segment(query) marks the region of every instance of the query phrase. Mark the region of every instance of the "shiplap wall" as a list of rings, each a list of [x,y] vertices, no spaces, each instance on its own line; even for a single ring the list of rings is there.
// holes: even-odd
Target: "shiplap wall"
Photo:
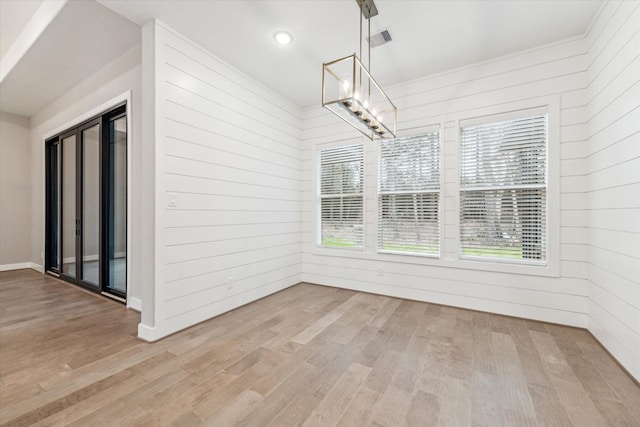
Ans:
[[[301,126],[300,110],[192,42],[160,23],[155,24],[156,99],[156,142],[158,151],[156,177],[157,207],[161,209],[156,223],[157,264],[155,304],[157,338],[298,283],[301,275],[301,225],[300,214],[301,192],[300,146]],[[226,283],[231,277],[231,287]]]
[[[588,275],[589,283],[589,329],[636,378],[640,379],[640,2],[609,2],[602,10],[587,36],[589,49],[588,98],[588,149],[587,153],[588,195],[587,219],[589,227]]]
[[[584,38],[579,37],[384,89],[397,105],[400,129],[442,123],[444,139],[443,238],[442,260],[431,260],[405,256],[385,256],[376,253],[376,144],[366,141],[365,251],[358,253],[349,250],[316,248],[316,197],[315,178],[316,149],[323,144],[358,137],[350,128],[320,108],[306,110],[304,117],[302,165],[305,191],[303,205],[303,281],[451,305],[584,327],[587,327],[587,238],[586,117],[588,55]],[[551,189],[560,191],[558,203],[551,206],[559,219],[560,231],[551,233],[558,243],[555,248],[559,253],[559,274],[546,276],[469,269],[474,263],[458,261],[456,236],[458,211],[457,142],[457,120],[480,115],[537,106],[555,99],[560,112],[550,125],[559,136],[555,143],[556,157],[549,160],[559,162],[558,175],[551,182]]]

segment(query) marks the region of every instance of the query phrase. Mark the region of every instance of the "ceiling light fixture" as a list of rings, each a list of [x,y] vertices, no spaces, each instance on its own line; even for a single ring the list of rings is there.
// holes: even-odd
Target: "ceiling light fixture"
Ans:
[[[322,85],[322,106],[328,109],[371,140],[395,137],[397,124],[397,108],[370,74],[371,64],[371,45],[368,46],[368,67],[365,67],[355,53],[346,57],[323,64]],[[379,14],[373,0],[355,0],[360,9],[360,57],[362,57],[363,25],[363,18],[367,20],[369,39],[371,36],[370,18]]]
[[[291,34],[285,31],[279,31],[274,34],[274,38],[278,44],[284,45],[288,44],[292,42],[293,38]]]

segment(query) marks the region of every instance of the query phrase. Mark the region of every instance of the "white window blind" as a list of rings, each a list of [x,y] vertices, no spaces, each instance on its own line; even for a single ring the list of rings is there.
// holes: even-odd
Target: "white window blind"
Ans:
[[[326,247],[363,248],[363,192],[364,170],[364,153],[362,144],[325,149],[320,151],[320,245]]]
[[[524,262],[542,263],[546,261],[547,231],[547,114],[539,114],[533,116],[470,126],[461,126],[460,149],[460,243],[462,256],[517,260]]]
[[[439,206],[440,194],[440,142],[439,131],[433,131],[417,136],[399,138],[380,141],[378,211],[378,250],[382,252],[394,252],[438,255],[440,250]]]

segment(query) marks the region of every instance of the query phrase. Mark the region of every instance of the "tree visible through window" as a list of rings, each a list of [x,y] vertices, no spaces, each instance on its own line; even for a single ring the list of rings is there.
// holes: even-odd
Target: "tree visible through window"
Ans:
[[[433,131],[416,136],[381,141],[380,145],[378,219],[378,250],[383,251],[438,255],[440,250],[439,215],[440,169],[439,131]]]
[[[326,247],[363,248],[363,199],[364,159],[363,146],[360,144],[320,150],[320,245]]]
[[[482,257],[540,262],[546,262],[547,162],[547,115],[543,114],[528,117],[469,126],[461,126],[460,149],[460,236],[461,256]]]

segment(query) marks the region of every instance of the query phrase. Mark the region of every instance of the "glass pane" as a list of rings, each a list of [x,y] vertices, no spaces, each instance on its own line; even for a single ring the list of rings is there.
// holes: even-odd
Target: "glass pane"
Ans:
[[[126,216],[127,208],[126,204],[127,174],[126,168],[127,162],[127,151],[126,116],[110,122],[109,153],[109,226],[108,246],[109,264],[109,273],[108,288],[126,292],[126,264],[127,260],[126,233]]]
[[[62,225],[63,229],[62,262],[62,272],[69,276],[75,277],[76,273],[76,177],[76,137],[74,135],[62,140],[62,171],[61,175],[62,181]]]
[[[50,268],[59,271],[60,267],[59,247],[60,225],[59,217],[60,201],[60,187],[61,183],[60,170],[60,165],[59,144],[50,145],[50,156],[49,160],[50,168],[50,213],[51,217],[50,222],[50,241],[49,245],[50,253],[49,257]]]
[[[82,173],[83,181],[82,190],[82,242],[83,258],[82,279],[95,285],[99,284],[99,226],[100,222],[99,207],[99,187],[100,183],[99,176],[100,167],[99,144],[99,124],[82,131]]]

